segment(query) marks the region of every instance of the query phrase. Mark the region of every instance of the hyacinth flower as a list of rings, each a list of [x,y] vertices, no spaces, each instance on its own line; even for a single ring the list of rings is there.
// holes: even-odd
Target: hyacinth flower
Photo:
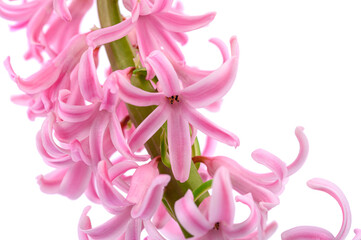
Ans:
[[[27,105],[29,108],[29,116],[32,118],[40,116],[44,116],[53,109],[58,97],[59,91],[62,89],[67,89],[71,90],[72,83],[71,82],[71,75],[73,71],[76,70],[82,55],[87,49],[86,38],[86,34],[82,34],[74,37],[71,40],[59,55],[45,63],[40,70],[27,78],[24,79],[15,73],[10,63],[10,58],[8,57],[5,61],[5,66],[11,77],[17,84],[20,89],[26,94],[24,95],[18,96],[12,99],[17,103]]]
[[[18,5],[9,5],[0,0],[0,17],[1,17],[10,21],[16,21],[15,25],[11,26],[11,29],[15,30],[26,27],[28,40],[29,50],[25,55],[25,59],[34,58],[41,62],[43,61],[42,52],[44,50],[52,57],[62,50],[62,47],[74,36],[79,33],[80,22],[93,3],[93,0],[73,0],[68,9],[65,0],[37,0],[29,2],[24,2]],[[57,37],[59,33],[63,34],[61,38]]]
[[[229,174],[226,168],[219,168],[214,177],[212,185],[212,196],[202,202],[203,206],[197,207],[194,201],[192,192],[188,191],[185,196],[176,202],[175,207],[175,211],[178,219],[185,229],[194,236],[192,239],[204,240],[209,239],[235,239],[247,236],[249,234],[257,227],[260,220],[259,212],[255,205],[251,195],[240,195],[236,197],[236,201],[247,205],[250,209],[249,217],[243,222],[234,224],[235,208],[232,190],[232,186]],[[204,210],[202,213],[200,209]]]
[[[91,227],[90,219],[86,216],[90,208],[85,208],[79,222],[79,240],[98,239],[140,239],[141,232],[145,228],[150,237],[157,239],[164,239],[158,232],[150,220],[158,208],[161,203],[164,188],[168,183],[171,178],[167,175],[159,174],[157,167],[157,160],[155,159],[150,162],[137,168],[132,178],[126,198],[119,193],[112,183],[112,179],[120,177],[113,173],[114,176],[110,177],[110,169],[108,170],[104,161],[99,163],[98,170],[99,184],[98,186],[99,196],[106,209],[115,216],[103,224],[94,228]],[[119,175],[122,171],[118,171]]]
[[[196,111],[195,108],[205,107],[218,100],[229,90],[235,78],[238,61],[238,46],[235,38],[231,38],[231,45],[232,57],[227,61],[217,70],[205,78],[190,86],[182,89],[178,78],[172,66],[166,57],[159,51],[154,51],[147,60],[149,64],[153,67],[161,85],[162,92],[154,93],[149,93],[130,85],[129,80],[120,74],[114,75],[119,78],[119,91],[120,97],[126,102],[138,106],[142,106],[159,105],[137,128],[131,136],[128,142],[131,149],[136,150],[141,146],[167,121],[168,142],[169,146],[169,153],[172,169],[176,179],[183,182],[188,179],[191,157],[191,140],[189,132],[189,124],[210,136],[231,146],[239,146],[239,139],[233,134],[215,125]]]
[[[327,230],[319,227],[309,226],[301,226],[293,228],[282,233],[282,240],[300,240],[309,239],[332,240],[341,240],[345,239],[350,229],[351,225],[351,213],[350,209],[349,204],[345,196],[339,188],[334,184],[324,179],[315,178],[308,181],[307,184],[310,188],[328,193],[330,195],[337,201],[342,210],[343,220],[341,228],[336,236],[335,236]],[[354,232],[359,235],[358,229]],[[355,238],[357,239],[357,235]]]
[[[154,78],[154,73],[151,67],[145,60],[152,51],[164,49],[164,53],[175,62],[184,63],[184,57],[177,44],[177,40],[184,44],[184,38],[179,39],[179,34],[197,29],[207,25],[214,19],[215,14],[211,13],[199,16],[189,16],[179,13],[178,9],[172,9],[172,0],[156,0],[152,1],[146,0],[123,0],[124,5],[132,14],[131,18],[126,19],[120,23],[113,26],[100,29],[93,32],[88,36],[88,40],[89,46],[94,48],[97,46],[112,42],[125,36],[135,29],[136,35],[136,41],[139,48],[139,54],[141,63],[147,70],[147,79]]]

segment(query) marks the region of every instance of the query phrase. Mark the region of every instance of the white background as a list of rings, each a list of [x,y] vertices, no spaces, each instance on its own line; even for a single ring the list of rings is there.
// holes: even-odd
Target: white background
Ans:
[[[305,0],[301,1],[289,0],[218,1],[212,0],[184,1],[185,13],[198,14],[217,10],[217,16],[209,27],[190,34],[190,43],[184,49],[188,64],[211,70],[220,64],[220,55],[216,48],[206,41],[212,37],[218,37],[227,42],[232,34],[238,37],[241,51],[239,73],[233,88],[224,99],[223,109],[218,113],[206,113],[213,121],[237,134],[241,141],[240,147],[236,149],[220,144],[216,154],[230,156],[256,171],[264,171],[251,161],[250,154],[254,149],[263,148],[275,154],[289,164],[298,153],[298,144],[294,135],[295,126],[303,126],[310,142],[310,152],[307,162],[299,172],[291,177],[281,198],[281,205],[272,210],[269,219],[279,222],[279,228],[272,239],[279,239],[282,231],[298,225],[316,225],[327,229],[336,235],[342,222],[341,212],[335,200],[326,194],[306,188],[306,181],[314,177],[326,178],[337,184],[348,198],[353,214],[352,228],[361,227],[361,190],[360,186],[361,138],[361,88],[361,1]],[[41,119],[31,123],[26,116],[26,109],[10,102],[10,96],[20,93],[3,68],[0,68],[1,83],[0,92],[1,115],[0,132],[0,239],[77,239],[76,226],[83,207],[89,204],[84,197],[75,202],[58,195],[46,195],[40,192],[35,177],[50,171],[38,155],[35,144],[35,136],[41,124]],[[27,48],[24,32],[9,33],[6,21],[0,21],[0,61],[12,55],[15,71],[24,78],[34,72],[37,66],[23,61],[22,55]],[[82,28],[87,29],[98,23],[94,9]],[[94,219],[101,210],[94,209],[89,213],[96,226],[107,218]],[[237,218],[243,218],[242,211]],[[352,232],[348,239],[352,239]]]

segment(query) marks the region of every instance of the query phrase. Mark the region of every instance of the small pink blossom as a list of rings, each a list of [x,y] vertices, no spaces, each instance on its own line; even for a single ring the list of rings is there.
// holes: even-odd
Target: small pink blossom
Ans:
[[[106,165],[104,161],[99,163],[98,170],[99,177],[98,184],[99,196],[104,206],[115,216],[103,224],[91,229],[91,224],[87,214],[90,208],[86,208],[83,213],[79,222],[79,236],[81,240],[94,239],[116,239],[124,237],[128,239],[139,239],[142,229],[145,228],[149,235],[155,239],[164,239],[158,232],[150,220],[153,215],[160,205],[163,194],[163,190],[170,180],[169,175],[159,175],[156,159],[149,163],[138,167],[133,176],[131,181],[129,190],[126,199],[113,187],[112,181],[107,171]]]
[[[227,61],[218,69],[211,74],[194,84],[182,89],[177,75],[169,61],[161,52],[157,51],[153,52],[147,60],[154,70],[159,80],[163,92],[153,93],[147,92],[132,86],[127,78],[117,72],[112,73],[119,79],[119,93],[121,97],[125,102],[138,106],[159,105],[137,128],[131,136],[128,142],[131,149],[135,150],[142,146],[167,120],[167,128],[170,159],[173,173],[176,179],[182,182],[187,181],[190,169],[191,153],[191,140],[189,132],[189,124],[210,136],[231,146],[239,146],[239,139],[234,134],[224,129],[217,126],[205,118],[194,109],[198,108],[205,107],[217,101],[226,94],[232,85],[236,74],[238,62],[238,47],[236,39],[232,37],[231,44],[232,57]]]
[[[240,195],[236,197],[236,201],[247,205],[251,211],[249,216],[244,222],[234,224],[235,207],[232,192],[232,185],[228,171],[224,168],[220,168],[215,175],[212,186],[212,193],[210,200],[201,202],[204,206],[197,207],[194,202],[192,192],[188,191],[185,196],[175,203],[175,211],[178,219],[185,229],[195,237],[191,239],[203,240],[210,239],[237,239],[246,236],[255,230],[260,220],[260,215],[251,195]],[[201,208],[205,209],[202,213]]]

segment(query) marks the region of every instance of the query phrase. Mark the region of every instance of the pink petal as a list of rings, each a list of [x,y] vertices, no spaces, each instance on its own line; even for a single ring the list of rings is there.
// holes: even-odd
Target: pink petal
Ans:
[[[226,44],[221,40],[217,38],[212,38],[208,41],[214,44],[216,46],[217,46],[221,53],[223,59],[223,63],[227,61],[230,58],[228,50]]]
[[[86,197],[91,201],[97,204],[101,204],[101,200],[100,200],[98,195],[96,191],[95,183],[95,179],[94,175],[92,175],[88,187],[85,192]]]
[[[97,192],[102,203],[107,210],[114,214],[118,214],[124,210],[124,208],[127,208],[130,204],[115,188],[110,181],[107,171],[106,163],[105,161],[101,161],[98,165],[98,172],[96,181],[97,185]]]
[[[332,240],[337,239],[328,231],[322,228],[310,226],[301,226],[303,227],[299,227],[293,228],[284,232],[283,232],[281,236],[282,240],[302,240],[309,239],[328,240]]]
[[[252,152],[252,158],[257,162],[271,169],[274,174],[276,178],[273,183],[268,183],[269,185],[273,185],[271,190],[272,190],[277,193],[281,192],[283,188],[284,180],[284,179],[287,175],[287,171],[286,164],[279,159],[279,158],[272,154],[262,149],[258,149]]]
[[[184,104],[184,106],[182,110],[182,116],[191,124],[196,128],[204,133],[210,137],[227,144],[231,146],[235,146],[235,147],[239,146],[239,141],[238,137],[234,134],[216,125],[207,119],[202,115],[191,107]]]
[[[228,237],[233,238],[237,238],[246,236],[252,232],[258,225],[260,221],[260,214],[258,208],[255,203],[253,199],[251,194],[246,194],[248,195],[240,195],[236,196],[236,201],[245,204],[249,207],[251,212],[249,216],[246,220],[241,223],[234,224],[229,226],[226,226],[225,229],[226,232]]]
[[[300,148],[299,151],[298,155],[294,162],[287,167],[288,171],[288,176],[292,175],[293,174],[299,170],[303,165],[307,157],[309,150],[309,144],[307,138],[304,133],[303,130],[305,129],[302,127],[297,127],[295,130],[295,134],[298,140]]]
[[[203,157],[204,156],[212,156],[214,153],[216,148],[217,142],[216,140],[212,138],[207,136],[206,138],[206,142],[202,152]]]
[[[127,77],[126,70],[121,71],[116,71],[112,73],[109,77],[110,78],[115,78],[119,84],[119,88],[118,92],[120,96],[120,97],[123,101],[131,104],[137,106],[143,106],[158,105],[163,102],[165,102],[166,99],[163,93],[151,93],[138,88],[130,84],[129,79],[129,77]],[[129,72],[130,69],[127,70]]]
[[[191,146],[190,131],[188,122],[183,119],[181,108],[176,109],[172,109],[170,113],[167,121],[168,141],[169,151],[169,155],[172,171],[176,180],[184,182],[188,179],[189,175],[192,155]]]
[[[220,167],[215,174],[212,185],[212,194],[209,207],[208,218],[210,222],[214,224],[219,223],[224,223],[228,225],[233,224],[233,221],[235,212],[235,208],[232,191],[232,186],[228,170],[226,168]]]
[[[79,240],[89,240],[88,236],[82,231],[83,228],[83,230],[87,229],[91,229],[92,228],[90,219],[87,215],[91,207],[89,206],[87,206],[83,211],[78,224],[78,236]]]
[[[125,36],[133,29],[135,25],[136,24],[132,22],[132,19],[126,19],[120,23],[113,26],[108,27],[96,30],[90,33],[87,38],[89,46],[94,48],[97,46],[112,42],[119,39],[124,37]]]
[[[55,158],[59,157],[63,157],[68,151],[58,146],[55,142],[52,135],[53,131],[53,127],[55,120],[55,114],[51,113],[50,113],[43,123],[40,134],[41,138],[42,145],[44,149],[50,156]]]
[[[125,240],[140,240],[140,236],[142,229],[142,220],[140,219],[133,219],[128,222],[128,224],[127,229],[125,233]]]
[[[152,161],[137,168],[134,174],[133,174],[131,183],[127,198],[128,201],[134,204],[138,204],[139,203],[143,200],[145,195],[153,181],[159,174],[158,168],[157,167],[158,165],[157,160],[153,159]]]
[[[88,216],[86,216],[88,209],[85,210],[85,214],[83,214],[81,219],[80,222],[80,231],[84,233],[90,237],[91,239],[112,240],[116,239],[122,235],[126,230],[128,223],[130,220],[130,208],[125,208],[123,211],[106,222],[101,225],[94,228],[88,228],[87,224],[83,224],[85,223],[89,220],[85,219]]]
[[[134,151],[140,148],[148,139],[152,137],[155,132],[162,126],[167,119],[170,113],[170,109],[168,108],[168,104],[161,104],[139,125],[130,137],[128,141],[130,148]]]
[[[151,13],[156,13],[164,11],[166,11],[170,8],[171,8],[173,1],[174,0],[154,0],[154,2],[151,8]]]
[[[190,233],[195,236],[202,236],[206,234],[210,230],[213,228],[213,225],[204,217],[195,204],[194,201],[192,191],[188,190],[184,197],[180,199],[176,202],[174,207],[176,215],[179,221],[184,228]]]
[[[170,219],[171,218],[166,209],[164,205],[162,204],[160,204],[160,205],[154,215],[153,214],[152,223],[153,223],[155,227],[159,229],[164,227]]]
[[[361,240],[361,229],[354,229],[354,233],[357,235],[352,239],[355,240]]]
[[[7,4],[2,1],[0,1],[0,16],[5,19],[12,21],[23,22],[28,22],[34,14],[40,7],[43,3],[40,1],[23,2],[21,5],[13,5]]]
[[[58,168],[62,168],[71,166],[74,162],[72,158],[67,154],[55,156],[55,157],[48,154],[47,150],[44,145],[44,143],[42,139],[41,132],[38,132],[37,136],[36,137],[36,143],[37,149],[43,159],[46,164],[52,167]]]
[[[93,114],[97,112],[99,107],[99,104],[86,105],[73,105],[66,103],[66,101],[71,94],[70,91],[69,91],[65,89],[61,89],[59,93],[58,104],[59,102],[58,109],[58,114],[61,119],[68,122],[81,122],[86,120],[90,118]]]
[[[72,19],[72,17],[66,4],[66,1],[64,0],[53,0],[53,5],[54,9],[59,16],[64,20],[70,22]]]
[[[112,114],[112,118],[110,120],[109,125],[109,129],[111,137],[112,142],[115,148],[126,158],[141,161],[145,161],[149,159],[149,155],[142,155],[140,156],[134,155],[127,144],[118,120],[115,114]]]
[[[158,231],[157,229],[150,220],[143,220],[143,223],[146,230],[149,236],[153,240],[166,240]]]
[[[47,64],[43,65],[42,69],[37,72],[26,79],[22,79],[22,78],[17,76],[14,80],[15,80],[21,90],[29,94],[34,94],[43,91],[48,88],[57,81],[60,75],[62,70],[60,67],[56,67],[53,62],[48,62]]]
[[[146,79],[152,79],[154,76],[154,72],[147,62],[145,61],[151,52],[155,50],[160,49],[158,45],[157,40],[154,36],[154,35],[150,30],[151,26],[151,23],[147,21],[148,17],[143,17],[138,20],[136,27],[136,33],[139,50],[140,59],[143,66],[146,67],[147,71],[147,75]]]
[[[105,112],[101,111],[103,112],[100,112],[90,128],[89,137],[90,154],[91,156],[92,162],[94,167],[100,161],[106,159],[104,155],[104,150],[103,148],[104,142],[103,140],[105,132],[109,122],[109,113]]]
[[[46,175],[45,176],[41,175],[37,177],[37,183],[39,184],[40,188],[41,191],[48,194],[55,194],[59,192],[59,189],[62,181],[67,171],[67,169],[65,168],[63,169],[58,169]]]
[[[170,180],[170,176],[168,175],[158,175],[152,182],[141,203],[136,205],[132,208],[131,215],[134,218],[150,219],[153,215],[159,206],[161,204],[164,191],[164,187],[167,185]]]
[[[91,175],[91,169],[86,165],[82,162],[77,162],[69,169],[63,179],[59,189],[59,193],[71,199],[76,199],[82,195],[88,186],[90,181]]]
[[[341,239],[339,240],[345,239],[350,229],[351,225],[351,212],[349,204],[345,196],[341,190],[340,188],[339,188],[334,184],[326,180],[317,178],[315,178],[308,181],[307,184],[310,188],[328,193],[330,195],[337,201],[341,208],[342,209],[343,219],[342,225],[340,230],[336,237],[336,239]]]
[[[110,167],[108,170],[109,177],[110,181],[114,181],[113,180],[127,172],[127,171],[132,169],[136,169],[140,166],[133,161],[129,160],[125,160],[123,161],[118,163]]]
[[[168,59],[159,51],[154,51],[148,56],[147,61],[152,67],[156,74],[158,79],[160,82],[162,90],[167,97],[168,97],[179,94],[180,90],[180,85],[179,80],[175,71]]]
[[[149,22],[147,30],[151,32],[150,34],[152,34],[156,39],[158,43],[158,47],[155,49],[151,49],[154,50],[160,50],[163,48],[168,57],[174,61],[179,63],[180,64],[184,64],[184,57],[182,52],[170,32],[164,30],[162,27],[155,18],[148,19]],[[145,57],[147,56],[142,56]]]
[[[80,60],[79,66],[78,77],[79,82],[80,90],[84,99],[90,102],[96,102],[102,99],[102,89],[97,76],[96,67],[94,61],[93,53],[94,49],[90,48],[85,52],[84,52]]]
[[[192,106],[196,108],[205,107],[217,101],[223,97],[231,88],[236,77],[237,70],[238,66],[238,55],[232,55],[232,57],[227,61],[218,69],[210,74],[206,77],[190,86],[183,89],[181,94]],[[231,43],[232,51],[238,51],[238,46],[236,38],[232,38]]]
[[[214,18],[216,14],[217,13],[210,13],[198,16],[186,16],[186,15],[174,12],[163,12],[157,14],[157,19],[159,20],[163,27],[169,31],[178,32],[186,32],[194,30],[205,26],[209,24]]]

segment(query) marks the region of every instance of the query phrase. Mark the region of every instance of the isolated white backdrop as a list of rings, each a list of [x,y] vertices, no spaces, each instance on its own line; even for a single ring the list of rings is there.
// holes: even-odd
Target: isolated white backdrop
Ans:
[[[219,143],[216,154],[229,156],[256,171],[264,171],[251,161],[250,154],[254,149],[263,148],[275,154],[290,164],[298,153],[298,144],[294,135],[295,126],[303,126],[310,142],[310,152],[307,162],[299,172],[291,177],[281,198],[281,205],[272,210],[269,219],[278,221],[280,227],[272,239],[280,239],[280,233],[289,228],[300,225],[314,225],[326,228],[334,234],[338,232],[342,219],[341,211],[335,201],[327,195],[307,188],[305,182],[314,177],[326,178],[337,184],[347,196],[353,212],[352,228],[361,227],[361,190],[360,186],[361,148],[361,83],[361,2],[356,0],[339,1],[333,0],[258,0],[250,1],[224,0],[220,1],[210,0],[184,0],[185,13],[198,14],[217,10],[217,16],[209,27],[189,34],[190,42],[184,49],[188,64],[211,70],[220,64],[220,55],[216,48],[206,41],[212,37],[218,37],[227,42],[232,35],[238,36],[241,52],[238,76],[233,88],[225,98],[222,110],[217,114],[203,112],[215,122],[237,134],[242,142],[237,150]],[[59,195],[46,195],[41,193],[36,183],[36,176],[52,170],[44,164],[38,154],[35,145],[35,136],[41,124],[41,119],[31,123],[26,116],[26,108],[10,103],[10,95],[20,93],[1,66],[0,99],[1,108],[0,127],[0,239],[53,239],[77,239],[76,226],[83,207],[89,204],[85,197],[73,202]],[[9,33],[7,23],[3,19],[0,23],[0,61],[8,55],[12,56],[15,72],[25,77],[36,71],[37,65],[32,62],[25,64],[21,56],[27,48],[24,32]],[[95,219],[103,211],[94,207],[90,213],[95,226],[105,220],[105,216]],[[97,23],[95,8],[82,28],[87,30]]]

